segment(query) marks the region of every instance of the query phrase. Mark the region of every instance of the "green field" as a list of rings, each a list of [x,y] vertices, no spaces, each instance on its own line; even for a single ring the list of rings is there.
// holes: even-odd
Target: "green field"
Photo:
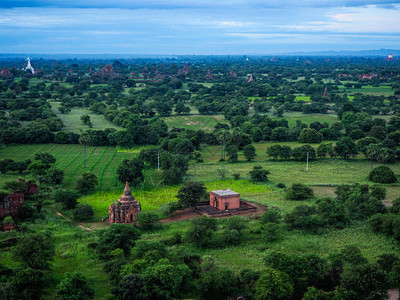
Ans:
[[[338,121],[337,116],[336,114],[306,114],[299,112],[286,112],[283,114],[283,118],[288,120],[290,126],[292,127],[296,125],[296,120],[299,120],[308,125],[312,123],[317,121],[321,123],[327,122],[329,125]],[[270,117],[274,118],[271,113],[269,113]]]
[[[77,133],[90,129],[88,125],[84,125],[80,119],[81,115],[89,115],[93,126],[92,128],[98,130],[103,130],[109,128],[122,129],[122,128],[106,120],[104,116],[95,114],[86,108],[80,108],[76,107],[72,108],[68,114],[62,114],[56,109],[60,106],[60,102],[51,102],[53,110],[62,121],[64,125],[63,130],[66,131],[71,131]]]
[[[214,130],[214,126],[218,123],[222,123],[227,124],[227,122],[222,115],[191,115],[177,116],[172,116],[163,118],[170,129],[174,127],[178,128],[182,128],[194,130],[199,130],[199,129],[203,130],[207,132],[211,132]]]
[[[390,96],[394,95],[394,90],[389,86],[381,85],[377,87],[376,87],[369,85],[358,89],[352,88],[346,88],[342,85],[339,86],[339,92],[344,92],[353,94],[358,93],[359,93],[367,95],[379,96],[381,95],[386,96]]]

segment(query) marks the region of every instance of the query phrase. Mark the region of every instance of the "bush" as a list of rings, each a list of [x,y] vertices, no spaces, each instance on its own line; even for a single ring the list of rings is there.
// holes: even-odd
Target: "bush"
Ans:
[[[249,172],[250,177],[250,181],[257,182],[264,182],[268,181],[268,175],[271,173],[267,170],[263,170],[261,166],[254,166],[252,171]]]
[[[386,196],[386,191],[385,187],[384,187],[380,185],[373,185],[371,188],[371,195],[379,200],[384,200]]]
[[[157,222],[159,218],[157,214],[153,212],[140,212],[136,217],[136,219],[138,223],[140,228],[144,230],[151,230],[157,227]]]
[[[73,213],[75,218],[79,221],[82,221],[89,220],[94,216],[94,212],[92,207],[90,205],[79,203]]]
[[[278,183],[277,186],[278,188],[282,188],[282,189],[286,188],[286,185],[283,183]]]
[[[75,192],[71,191],[70,191],[59,190],[55,192],[53,197],[56,203],[61,203],[64,209],[75,209],[78,203],[77,200],[79,198],[79,194]]]
[[[82,178],[78,180],[77,185],[77,189],[80,193],[84,193],[84,194],[94,189],[98,182],[97,176],[95,174],[88,172],[86,172],[82,174]]]
[[[389,183],[393,183],[397,182],[397,179],[394,173],[389,167],[385,166],[380,166],[378,167],[373,169],[370,173],[368,179],[374,182],[387,184]]]
[[[279,223],[281,218],[281,213],[279,208],[273,208],[271,209],[270,209],[262,215],[261,220],[262,223]]]
[[[304,200],[310,198],[312,198],[314,196],[313,191],[311,188],[303,184],[298,183],[296,184],[292,184],[292,186],[287,189],[286,198],[289,200]]]
[[[57,299],[68,300],[79,300],[94,299],[95,291],[91,282],[83,275],[79,272],[74,272],[72,273],[66,273],[66,277],[57,285],[56,291],[59,298]]]
[[[234,180],[240,180],[240,175],[241,177],[240,173],[233,173],[232,175]]]

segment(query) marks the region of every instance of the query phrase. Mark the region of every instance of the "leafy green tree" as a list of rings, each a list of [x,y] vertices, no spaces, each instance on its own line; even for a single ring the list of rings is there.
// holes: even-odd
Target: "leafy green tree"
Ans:
[[[247,145],[243,148],[243,153],[247,161],[249,162],[253,161],[256,156],[256,151],[255,147],[251,144]]]
[[[250,181],[257,182],[264,182],[268,181],[268,175],[271,173],[267,170],[265,170],[260,166],[254,166],[252,171],[249,172],[250,180]]]
[[[374,168],[369,174],[368,179],[374,182],[379,183],[387,184],[389,183],[393,183],[397,182],[397,179],[394,173],[389,167],[385,166],[381,166]]]
[[[277,127],[273,129],[271,135],[271,140],[276,141],[283,141],[287,140],[289,135],[289,131],[288,128],[284,127]]]
[[[49,169],[48,169],[44,175],[42,182],[51,185],[58,185],[62,183],[64,178],[64,171],[60,169],[53,167]]]
[[[372,300],[387,299],[387,290],[389,287],[388,283],[387,278],[382,270],[375,265],[367,264],[362,264],[354,267],[345,269],[341,277],[341,281],[340,286],[348,292],[349,299],[361,299]]]
[[[140,231],[136,228],[128,225],[120,224],[113,224],[109,229],[104,230],[99,233],[100,236],[97,250],[101,259],[104,260],[109,260],[112,256],[112,251],[119,249],[123,250],[125,255],[129,254],[130,248],[134,246],[135,242],[140,236]]]
[[[43,290],[46,286],[47,281],[42,270],[34,269],[27,267],[18,268],[10,279],[9,284],[9,288],[8,292],[4,291],[0,286],[0,298],[13,300],[26,299],[39,300],[43,294]],[[2,295],[2,291],[8,293],[8,295]]]
[[[45,270],[49,269],[55,255],[55,247],[53,241],[49,237],[42,234],[33,234],[31,235],[22,237],[18,242],[13,251],[13,257],[16,261],[21,262],[25,266],[32,268],[32,269]]]
[[[289,160],[291,158],[292,154],[292,148],[290,146],[284,145],[285,146],[281,146],[281,150],[279,156],[281,159],[285,160]]]
[[[227,152],[229,159],[230,162],[234,163],[238,162],[238,147],[235,145],[229,145],[227,148]]]
[[[255,287],[255,293],[254,298],[258,300],[265,300],[269,299],[273,300],[278,299],[287,299],[292,295],[294,291],[293,284],[291,281],[289,276],[285,273],[271,268],[266,268],[268,269],[263,270],[260,277],[257,281]]]
[[[137,158],[135,158],[131,160],[124,160],[118,168],[117,170],[118,180],[122,183],[128,182],[130,185],[137,186],[144,182],[144,177],[143,173],[144,165],[142,160]]]
[[[332,143],[321,143],[317,148],[317,154],[318,158],[324,158],[329,154],[332,158],[333,151],[334,153]]]
[[[128,275],[122,278],[118,283],[117,287],[111,291],[115,295],[116,295],[119,300],[145,300],[149,299],[148,296],[147,287],[143,277],[137,274],[131,274],[133,275]]]
[[[312,188],[300,183],[295,183],[290,187],[288,188],[286,194],[286,198],[290,200],[304,200],[310,198],[312,198],[314,195]]]
[[[96,175],[92,173],[88,172],[84,172],[86,173],[83,173],[81,178],[77,181],[77,190],[81,193],[85,194],[90,191],[94,190],[94,189],[98,183],[98,180]]]
[[[192,220],[189,228],[186,233],[185,238],[190,242],[195,243],[197,247],[206,247],[210,245],[212,238],[217,227],[217,223],[216,219],[205,217],[199,217],[201,218],[196,218]]]
[[[189,181],[179,188],[177,196],[179,204],[184,208],[189,207],[194,207],[199,204],[202,199],[206,199],[207,194],[207,190],[203,182],[197,182]]]
[[[74,209],[77,205],[78,204],[77,199],[81,196],[77,193],[72,191],[58,190],[54,193],[53,197],[56,203],[58,203],[62,204],[63,208],[66,209]]]
[[[301,132],[298,138],[298,142],[303,143],[320,143],[322,140],[322,134],[318,132],[314,129],[310,128],[304,128]]]
[[[267,148],[266,152],[268,155],[269,156],[274,157],[274,159],[277,159],[280,155],[282,150],[282,146],[278,144],[276,144]]]
[[[80,272],[75,272],[71,273],[67,272],[64,279],[57,285],[56,290],[57,295],[59,299],[66,300],[85,300],[94,299],[95,294],[95,290],[92,283]]]
[[[304,205],[300,205],[295,207],[292,212],[285,215],[284,219],[285,223],[289,225],[292,228],[297,229],[301,229],[306,230],[311,232],[315,232],[322,226],[322,221],[318,215],[316,207]]]
[[[94,212],[92,206],[88,204],[80,203],[79,203],[74,210],[74,212],[73,213],[75,218],[80,221],[84,221],[89,220],[94,216]]]
[[[293,159],[300,161],[307,161],[307,156],[308,158],[308,160],[314,160],[316,157],[316,151],[312,146],[308,145],[302,145],[304,146],[297,147],[293,149],[292,155]]]
[[[237,280],[232,271],[225,269],[221,269],[213,268],[213,269],[205,271],[200,274],[199,283],[199,289],[200,299],[208,300],[212,300],[227,299],[234,296],[238,284]]]
[[[138,223],[140,228],[144,230],[151,230],[157,227],[157,222],[159,219],[158,215],[156,213],[152,212],[140,212],[136,217],[136,219]]]
[[[349,159],[350,157],[354,157],[358,154],[356,145],[350,137],[342,137],[336,144],[335,148],[334,149],[338,156],[342,157],[345,159]]]

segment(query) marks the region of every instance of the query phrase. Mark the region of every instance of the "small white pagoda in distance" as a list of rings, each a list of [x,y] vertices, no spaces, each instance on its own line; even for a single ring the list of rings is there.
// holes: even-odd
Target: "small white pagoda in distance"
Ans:
[[[24,68],[22,69],[26,71],[29,70],[30,70],[33,75],[35,71],[31,64],[30,60],[32,60],[28,57],[26,60],[27,62],[27,66]]]

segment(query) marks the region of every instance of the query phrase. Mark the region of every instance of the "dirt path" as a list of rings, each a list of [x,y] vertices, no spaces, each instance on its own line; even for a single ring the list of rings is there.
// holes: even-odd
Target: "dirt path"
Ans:
[[[190,208],[187,209],[181,210],[180,210],[173,213],[172,217],[160,220],[160,223],[167,223],[191,219],[198,216],[201,216],[201,214],[197,212]],[[262,215],[266,210],[267,212],[267,207],[257,203],[250,202],[250,204],[257,207],[257,210],[255,211],[240,214],[237,216],[246,216],[244,217],[258,216]],[[230,216],[226,216],[224,217],[228,217]]]
[[[74,223],[73,222],[73,221],[62,214],[60,212],[56,211],[56,214],[61,217],[68,221],[70,221],[71,225],[74,226],[78,225],[80,228],[90,231],[92,231],[92,229],[88,227],[83,226],[81,223],[76,224]]]
[[[397,289],[390,289],[388,290],[389,300],[398,300],[399,298],[399,290]]]

